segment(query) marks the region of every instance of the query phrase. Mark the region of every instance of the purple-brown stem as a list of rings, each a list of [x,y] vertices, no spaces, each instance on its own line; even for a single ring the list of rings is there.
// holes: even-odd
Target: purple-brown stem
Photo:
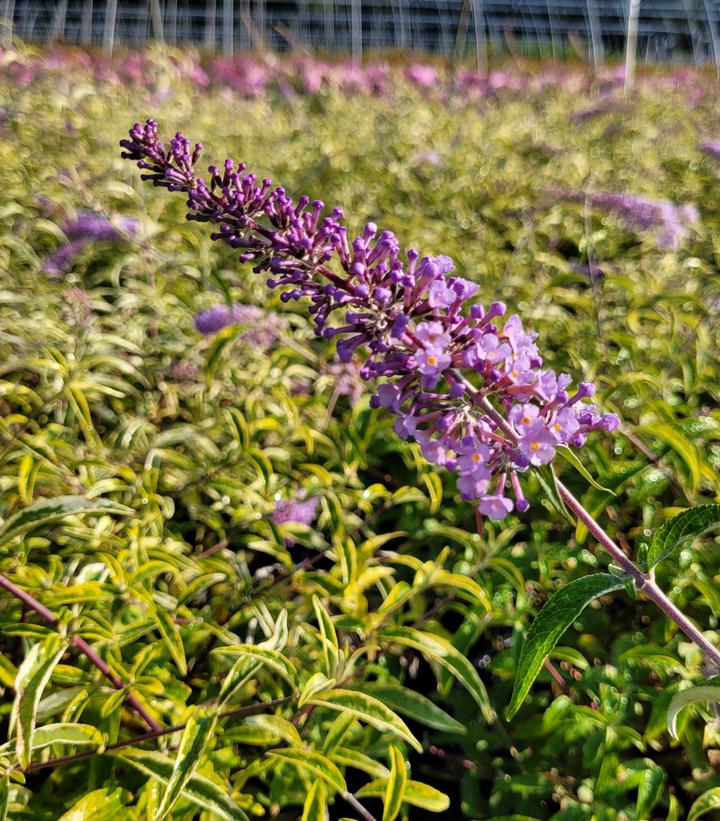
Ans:
[[[565,486],[557,479],[557,488],[564,503],[577,517],[617,564],[632,578],[637,590],[643,593],[655,603],[669,618],[673,620],[686,636],[698,646],[715,666],[720,668],[720,650],[708,641],[703,634],[677,607],[658,586],[651,573],[645,573],[634,564]]]
[[[0,574],[0,586],[20,601],[28,608],[37,613],[43,620],[56,627],[58,623],[57,616],[32,596],[15,585],[4,576]],[[70,640],[71,644],[83,653],[93,665],[107,677],[116,689],[123,689],[125,685],[119,677],[113,673],[107,664],[85,640],[78,636],[73,636]],[[134,694],[127,692],[126,700],[143,719],[153,732],[162,732],[162,727],[148,712],[146,708]]]
[[[41,769],[78,761],[98,754],[123,748],[185,730],[186,723],[181,723],[173,726],[152,731],[127,739],[109,744],[103,747],[92,750],[87,750],[65,756],[52,758],[45,761],[31,764],[22,772],[30,772]],[[218,718],[224,718],[234,716],[248,716],[258,714],[288,703],[294,700],[297,696],[287,696],[267,702],[262,702],[232,709],[219,713]]]
[[[556,486],[562,500],[569,510],[584,524],[588,531],[609,554],[614,561],[631,577],[637,590],[643,593],[655,603],[669,618],[673,620],[686,636],[701,649],[716,668],[720,669],[720,650],[708,641],[703,634],[677,607],[658,586],[652,574],[643,572],[622,550],[560,480],[556,480]],[[511,426],[492,406],[484,397],[479,402],[507,435],[515,438],[516,434]]]

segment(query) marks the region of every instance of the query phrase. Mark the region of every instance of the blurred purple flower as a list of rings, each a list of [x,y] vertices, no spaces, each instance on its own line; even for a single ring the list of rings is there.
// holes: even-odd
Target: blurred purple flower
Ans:
[[[319,502],[319,497],[312,497],[308,499],[301,498],[298,494],[294,499],[279,500],[271,516],[272,521],[278,525],[289,523],[296,523],[308,526],[312,524],[317,515],[317,509]]]
[[[282,332],[286,324],[282,318],[273,312],[268,312],[256,306],[236,303],[231,307],[226,304],[217,305],[199,312],[194,319],[196,329],[204,335],[212,335],[227,327],[238,324],[247,324],[252,326],[238,337],[256,347],[266,349],[275,341]]]
[[[60,277],[70,269],[75,258],[85,246],[94,241],[103,242],[121,242],[136,235],[140,224],[137,219],[127,216],[119,216],[112,222],[102,216],[86,211],[80,211],[73,220],[66,221],[61,227],[68,241],[43,261],[42,271],[50,277]],[[42,209],[47,209],[47,201],[42,198],[38,201]]]
[[[678,205],[668,200],[657,200],[629,194],[619,194],[604,192],[591,193],[585,192],[558,192],[555,196],[566,201],[582,203],[588,201],[593,207],[622,216],[628,231],[643,231],[652,230],[656,232],[659,247],[668,250],[677,250],[689,234],[689,227],[699,221],[699,212],[693,204]]]
[[[333,387],[333,392],[339,396],[347,396],[354,405],[359,400],[364,391],[364,383],[361,376],[361,361],[354,359],[347,363],[336,361],[327,363],[322,370],[323,375],[330,377]]]
[[[74,220],[68,221],[61,227],[69,241],[83,240],[88,241],[121,241],[128,237],[134,237],[139,227],[139,220],[129,216],[116,216],[113,223],[102,216],[88,211],[80,211]]]
[[[720,141],[708,141],[710,142],[703,143],[698,146],[700,151],[709,155],[716,159],[720,159]]]

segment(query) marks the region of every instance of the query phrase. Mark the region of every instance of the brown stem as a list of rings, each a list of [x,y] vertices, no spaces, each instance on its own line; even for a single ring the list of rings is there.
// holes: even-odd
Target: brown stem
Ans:
[[[4,576],[0,574],[0,586],[10,593],[27,607],[35,612],[43,619],[54,627],[58,626],[58,617],[31,595],[15,585]],[[70,639],[70,643],[84,654],[92,664],[108,678],[116,689],[123,689],[124,685],[121,679],[112,672],[109,667],[85,640],[78,636],[74,636]],[[128,692],[126,698],[128,702],[154,732],[161,731],[162,727],[148,712],[146,708],[134,694]]]

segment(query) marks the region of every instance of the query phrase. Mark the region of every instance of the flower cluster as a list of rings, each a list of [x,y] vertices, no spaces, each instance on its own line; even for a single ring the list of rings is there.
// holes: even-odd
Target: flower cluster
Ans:
[[[629,231],[643,231],[652,230],[656,232],[658,244],[662,249],[677,250],[688,235],[690,226],[699,221],[699,213],[694,204],[677,205],[668,200],[656,200],[640,196],[602,192],[595,193],[577,192],[561,192],[558,197],[573,202],[589,202],[593,207],[620,215]]]
[[[559,445],[582,446],[590,430],[613,430],[620,424],[614,414],[602,414],[588,401],[595,389],[587,382],[570,391],[571,376],[545,369],[533,334],[526,331],[517,315],[507,317],[504,303],[469,304],[479,286],[455,274],[452,260],[445,256],[422,256],[412,248],[403,254],[395,236],[369,223],[361,235],[350,240],[339,207],[327,213],[323,203],[301,196],[296,203],[283,188],[273,188],[270,179],[260,180],[228,159],[222,169],[210,165],[208,182],[194,172],[202,149],[178,133],[166,148],[159,140],[156,121],[136,124],[122,144],[124,157],[136,161],[146,180],[186,195],[190,219],[215,223],[218,229],[213,235],[241,251],[240,260],[253,263],[255,273],[267,272],[269,288],[282,288],[281,300],[308,299],[318,336],[337,339],[338,357],[347,363],[361,347],[368,354],[360,371],[362,379],[382,380],[370,403],[396,414],[395,430],[403,439],[414,438],[427,461],[458,473],[458,486],[463,498],[474,502],[481,514],[501,520],[514,508],[513,500],[506,495],[509,485],[518,510],[528,509],[517,475],[532,467],[550,463]]]
[[[66,221],[61,227],[68,241],[43,261],[43,272],[52,277],[60,277],[70,269],[75,258],[85,246],[92,242],[120,242],[136,235],[139,225],[139,221],[132,217],[118,215],[112,223],[106,218],[91,212],[82,211],[77,213],[74,219]]]

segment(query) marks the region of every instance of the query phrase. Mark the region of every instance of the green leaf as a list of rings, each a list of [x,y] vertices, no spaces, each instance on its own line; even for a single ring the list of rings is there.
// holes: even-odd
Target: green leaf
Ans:
[[[130,515],[134,513],[133,509],[106,499],[88,499],[84,496],[76,496],[68,495],[47,499],[42,499],[10,517],[0,528],[0,545],[5,544],[18,536],[36,528],[62,519],[71,515],[98,515],[103,514]]]
[[[702,471],[702,463],[698,447],[681,432],[669,424],[659,422],[646,425],[641,428],[641,432],[649,433],[669,446],[680,458],[688,470],[688,477],[693,488],[697,487],[701,481]]]
[[[613,496],[617,495],[613,491],[608,488],[603,486],[597,482],[585,467],[572,449],[565,445],[558,445],[555,450],[583,476],[590,485],[597,490],[605,492]]]
[[[15,683],[16,696],[13,704],[10,721],[11,732],[16,734],[16,751],[22,769],[26,769],[31,761],[31,757],[37,712],[42,694],[52,675],[54,669],[67,648],[67,640],[56,634],[52,634],[31,648],[27,656],[19,668]]]
[[[393,710],[413,719],[429,727],[445,732],[460,734],[464,734],[466,730],[465,726],[451,716],[426,697],[415,691],[398,685],[390,684],[383,684],[372,682],[363,685],[363,690],[377,698]]]
[[[102,718],[107,718],[120,709],[127,697],[127,691],[125,687],[112,692],[110,696],[105,700],[101,707],[100,714]]]
[[[316,780],[307,795],[304,805],[301,821],[327,821],[328,815],[327,805],[325,795],[325,788],[323,780]]]
[[[422,752],[422,746],[402,720],[391,710],[376,698],[363,692],[344,689],[326,690],[310,699],[310,703],[353,715],[357,718],[369,724],[382,732],[392,732],[405,740],[419,752]]]
[[[331,678],[335,673],[338,661],[338,653],[339,649],[337,635],[331,617],[318,597],[314,594],[313,599],[313,606],[320,630],[322,643],[322,649],[324,664],[324,670],[327,677]]]
[[[434,515],[439,511],[442,503],[443,491],[442,481],[439,475],[433,472],[422,474],[423,481],[428,491],[430,499],[430,513]]]
[[[323,743],[322,752],[328,756],[332,755],[341,744],[346,736],[355,720],[355,716],[351,714],[339,713],[333,722],[325,735]]]
[[[567,508],[557,487],[557,478],[551,464],[539,466],[533,470],[533,474],[537,479],[544,491],[548,501],[554,506],[558,513],[568,521],[571,525],[575,526],[575,520],[570,513]]]
[[[32,748],[33,752],[54,744],[72,745],[73,747],[82,746],[100,746],[103,742],[103,737],[99,730],[91,725],[83,724],[57,723],[36,728],[33,735]],[[13,742],[9,741],[0,746],[0,756],[12,750]]]
[[[122,817],[122,810],[132,798],[132,794],[128,791],[119,787],[98,789],[89,793],[79,800],[73,807],[60,817],[59,821],[112,821]]]
[[[650,818],[651,811],[656,804],[660,799],[663,788],[665,777],[664,771],[660,767],[654,766],[648,766],[642,773],[641,780],[638,789],[638,796],[636,813],[639,819]]]
[[[169,779],[154,821],[160,821],[170,813],[201,759],[209,741],[213,738],[217,717],[215,711],[211,714],[201,708],[190,716],[183,731],[175,761],[174,769]]]
[[[184,677],[187,673],[187,665],[184,647],[181,634],[178,626],[170,614],[160,606],[156,606],[154,602],[149,608],[150,614],[159,632],[166,647],[177,667],[181,677]]]
[[[216,334],[208,351],[205,368],[205,374],[208,385],[212,382],[221,357],[228,344],[244,329],[243,325],[236,324],[222,329]]]
[[[324,673],[318,671],[310,677],[303,688],[298,700],[298,707],[302,708],[310,700],[318,693],[324,690],[332,688],[336,681],[334,678],[328,679]]]
[[[610,574],[602,573],[588,576],[572,581],[559,591],[546,603],[529,628],[527,636],[523,644],[515,680],[511,702],[505,714],[508,721],[516,714],[540,671],[544,661],[561,636],[593,599],[624,587],[625,579]]]
[[[713,528],[720,526],[720,504],[708,504],[685,510],[666,521],[660,526],[653,536],[647,557],[648,568],[652,568],[667,557],[678,547],[686,541],[702,534]]]
[[[687,817],[687,821],[695,821],[704,815],[712,811],[720,810],[720,787],[715,787],[702,794],[692,805]]]
[[[420,782],[408,780],[405,786],[404,803],[432,812],[444,812],[450,807],[450,801],[447,795],[432,787]],[[356,797],[384,797],[386,788],[387,779],[376,779],[364,786],[356,793]]]
[[[400,812],[408,780],[408,773],[404,758],[400,750],[392,744],[389,749],[391,769],[384,796],[384,801],[382,821],[393,821]]]
[[[8,775],[3,775],[0,779],[0,821],[6,821],[10,800],[10,784]]]
[[[322,754],[314,751],[288,748],[277,750],[269,751],[267,755],[283,760],[296,768],[301,775],[311,774],[321,779],[335,790],[345,792],[347,788],[344,777],[335,764]]]
[[[379,635],[379,640],[400,644],[417,650],[428,658],[449,671],[468,691],[473,697],[480,708],[486,721],[490,724],[495,718],[495,713],[490,703],[486,689],[470,661],[449,642],[442,637],[410,627],[399,626],[383,630]]]
[[[247,644],[242,644],[216,648],[211,652],[222,655],[246,657],[252,660],[263,664],[285,679],[294,686],[297,681],[297,670],[292,662],[280,652]]]
[[[682,691],[674,696],[671,701],[669,706],[666,720],[668,730],[671,736],[676,739],[678,738],[677,729],[677,721],[679,712],[685,707],[693,703],[720,702],[720,687],[716,686],[695,686]]]
[[[204,810],[214,813],[225,821],[250,821],[245,812],[231,800],[229,786],[222,786],[203,775],[194,772],[183,787],[182,796]],[[127,748],[122,750],[112,752],[111,754],[150,777],[164,784],[168,783],[175,769],[175,761],[159,752]]]

